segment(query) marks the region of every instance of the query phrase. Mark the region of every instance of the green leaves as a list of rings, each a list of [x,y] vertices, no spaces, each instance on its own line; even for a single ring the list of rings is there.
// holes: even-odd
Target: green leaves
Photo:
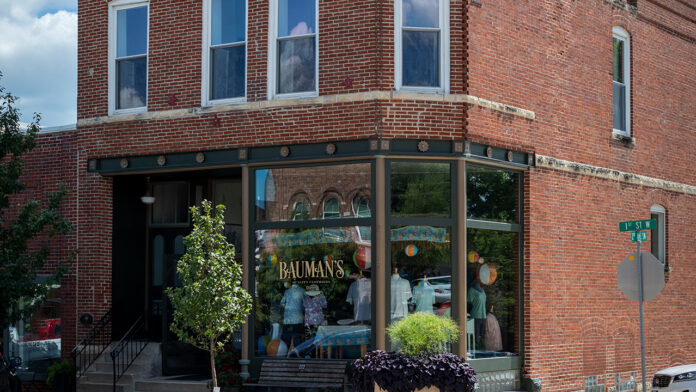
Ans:
[[[62,275],[67,271],[67,264],[72,256],[61,262],[45,284],[36,284],[36,274],[44,265],[50,255],[49,244],[53,236],[72,232],[72,225],[59,214],[60,204],[67,192],[62,185],[58,190],[49,194],[45,204],[35,200],[29,200],[23,204],[19,203],[19,195],[27,186],[20,180],[24,167],[24,155],[34,148],[36,136],[39,130],[40,116],[35,115],[33,122],[24,129],[19,124],[19,110],[14,106],[17,98],[0,86],[0,288],[0,303],[4,311],[0,311],[0,331],[18,320],[27,318],[33,310],[32,304],[41,302],[34,300],[43,298],[51,285],[57,283]]]
[[[235,260],[235,247],[228,243],[224,236],[224,205],[218,205],[214,210],[209,201],[204,200],[200,207],[191,207],[193,230],[184,240],[186,252],[178,262],[177,269],[178,276],[182,283],[182,287],[168,288],[166,292],[174,309],[173,320],[170,328],[181,340],[205,350],[219,351],[230,338],[232,333],[243,324],[251,308],[252,298],[242,287],[242,268]]]
[[[402,354],[409,356],[417,356],[444,352],[445,344],[458,341],[459,333],[457,324],[449,318],[436,316],[437,315],[421,312],[416,312],[392,324],[387,330],[387,332],[392,342],[397,346]]]

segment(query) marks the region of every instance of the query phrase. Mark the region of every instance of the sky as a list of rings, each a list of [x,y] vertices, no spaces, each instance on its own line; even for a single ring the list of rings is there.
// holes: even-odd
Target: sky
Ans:
[[[47,127],[67,125],[76,123],[77,69],[77,0],[0,0],[0,71],[3,75],[0,83],[6,90],[19,98],[17,106],[21,112],[21,122],[31,122],[34,113],[39,112],[42,117],[40,124]]]

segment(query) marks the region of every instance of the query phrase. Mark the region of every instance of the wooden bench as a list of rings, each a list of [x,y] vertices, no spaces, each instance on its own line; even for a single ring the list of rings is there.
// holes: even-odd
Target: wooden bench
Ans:
[[[263,361],[259,378],[258,383],[254,384],[243,384],[247,387],[264,387],[270,390],[270,388],[296,388],[300,389],[309,388],[316,388],[324,390],[329,389],[343,389],[345,384],[346,361],[342,361],[287,359],[269,359]]]

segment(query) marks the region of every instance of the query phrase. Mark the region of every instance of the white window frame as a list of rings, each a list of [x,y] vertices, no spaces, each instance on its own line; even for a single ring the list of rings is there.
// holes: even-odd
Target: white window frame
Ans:
[[[394,72],[395,76],[395,89],[398,91],[443,94],[448,94],[450,90],[450,49],[449,26],[450,22],[449,5],[449,0],[439,0],[439,6],[440,44],[440,57],[439,61],[440,67],[439,71],[440,83],[440,87],[410,86],[403,86],[403,61],[402,50],[403,46],[402,37],[402,0],[395,0],[394,6],[395,12],[394,20],[395,30],[394,60],[395,68]]]
[[[651,236],[656,235],[658,236],[658,253],[657,258],[664,264],[666,264],[666,211],[664,207],[660,205],[653,205],[650,209],[651,215],[658,215],[657,224],[657,229],[651,231]]]
[[[210,106],[230,104],[243,103],[247,101],[248,55],[248,24],[249,20],[248,13],[248,0],[245,0],[245,39],[242,44],[238,43],[216,45],[214,48],[211,44],[212,24],[212,0],[203,0],[203,17],[202,52],[202,101],[202,106]],[[212,76],[211,73],[211,51],[215,48],[223,48],[238,45],[245,45],[244,94],[240,97],[229,98],[221,99],[211,99],[210,96],[211,91],[210,84]]]
[[[319,97],[319,82],[320,78],[319,71],[319,41],[320,37],[319,20],[319,0],[315,0],[315,31],[313,34],[315,38],[315,90],[311,91],[291,93],[276,93],[277,83],[277,63],[278,52],[277,48],[278,36],[278,0],[270,0],[269,11],[269,25],[268,68],[268,78],[267,95],[269,100],[278,99],[289,99],[315,97]]]
[[[626,89],[625,110],[626,119],[625,117],[626,130],[613,129],[613,95],[612,98],[612,124],[613,132],[616,134],[629,137],[631,136],[631,121],[630,123],[631,115],[631,82],[630,78],[631,72],[630,54],[631,50],[631,42],[629,33],[621,27],[615,26],[613,29],[613,34],[612,38],[615,38],[624,42],[623,61],[623,71]],[[613,43],[612,45],[612,70],[613,68]],[[613,76],[612,78],[612,95],[613,93]]]
[[[108,115],[114,115],[140,113],[147,112],[149,96],[149,37],[149,20],[150,10],[149,1],[135,0],[114,0],[109,4],[108,27],[108,55],[109,59],[108,64]],[[124,109],[117,109],[115,96],[116,88],[116,57],[117,45],[116,41],[117,37],[117,11],[130,8],[134,8],[147,5],[146,48],[146,61],[147,65],[146,78],[146,96],[145,105],[141,107]]]
[[[322,219],[337,219],[341,218],[340,202],[338,198],[335,196],[330,196],[326,198],[325,198],[322,205]],[[327,217],[327,211],[326,209],[327,203],[332,200],[336,200],[336,205],[337,211],[329,211],[329,213],[334,214],[335,212],[336,216],[334,217]]]

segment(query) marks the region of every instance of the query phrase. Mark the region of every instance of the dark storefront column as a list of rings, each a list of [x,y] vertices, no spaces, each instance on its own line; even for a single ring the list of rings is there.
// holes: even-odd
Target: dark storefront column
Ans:
[[[249,245],[250,237],[250,227],[249,180],[249,167],[245,165],[242,168],[242,267],[243,273],[242,282],[244,290],[249,291],[250,249]],[[249,343],[249,325],[247,316],[247,321],[242,326],[242,350],[240,363],[241,365],[241,372],[244,378],[248,377],[249,373]]]
[[[467,280],[466,273],[467,269],[466,234],[466,162],[463,158],[457,161],[456,202],[456,244],[457,253],[454,277],[453,281],[456,295],[456,300],[454,303],[456,307],[453,314],[459,324],[460,332],[460,338],[457,345],[457,349],[456,354],[463,358],[466,358],[467,348],[467,342],[465,338],[467,335],[466,327],[467,319],[467,303],[466,299],[467,287]]]
[[[377,156],[375,163],[375,170],[376,174],[375,183],[375,209],[376,219],[375,223],[376,237],[376,259],[374,264],[375,272],[374,282],[377,284],[378,290],[375,300],[376,311],[375,318],[375,349],[382,350],[386,350],[386,300],[383,285],[386,280],[386,213],[385,209],[386,201],[385,160],[384,156]]]

